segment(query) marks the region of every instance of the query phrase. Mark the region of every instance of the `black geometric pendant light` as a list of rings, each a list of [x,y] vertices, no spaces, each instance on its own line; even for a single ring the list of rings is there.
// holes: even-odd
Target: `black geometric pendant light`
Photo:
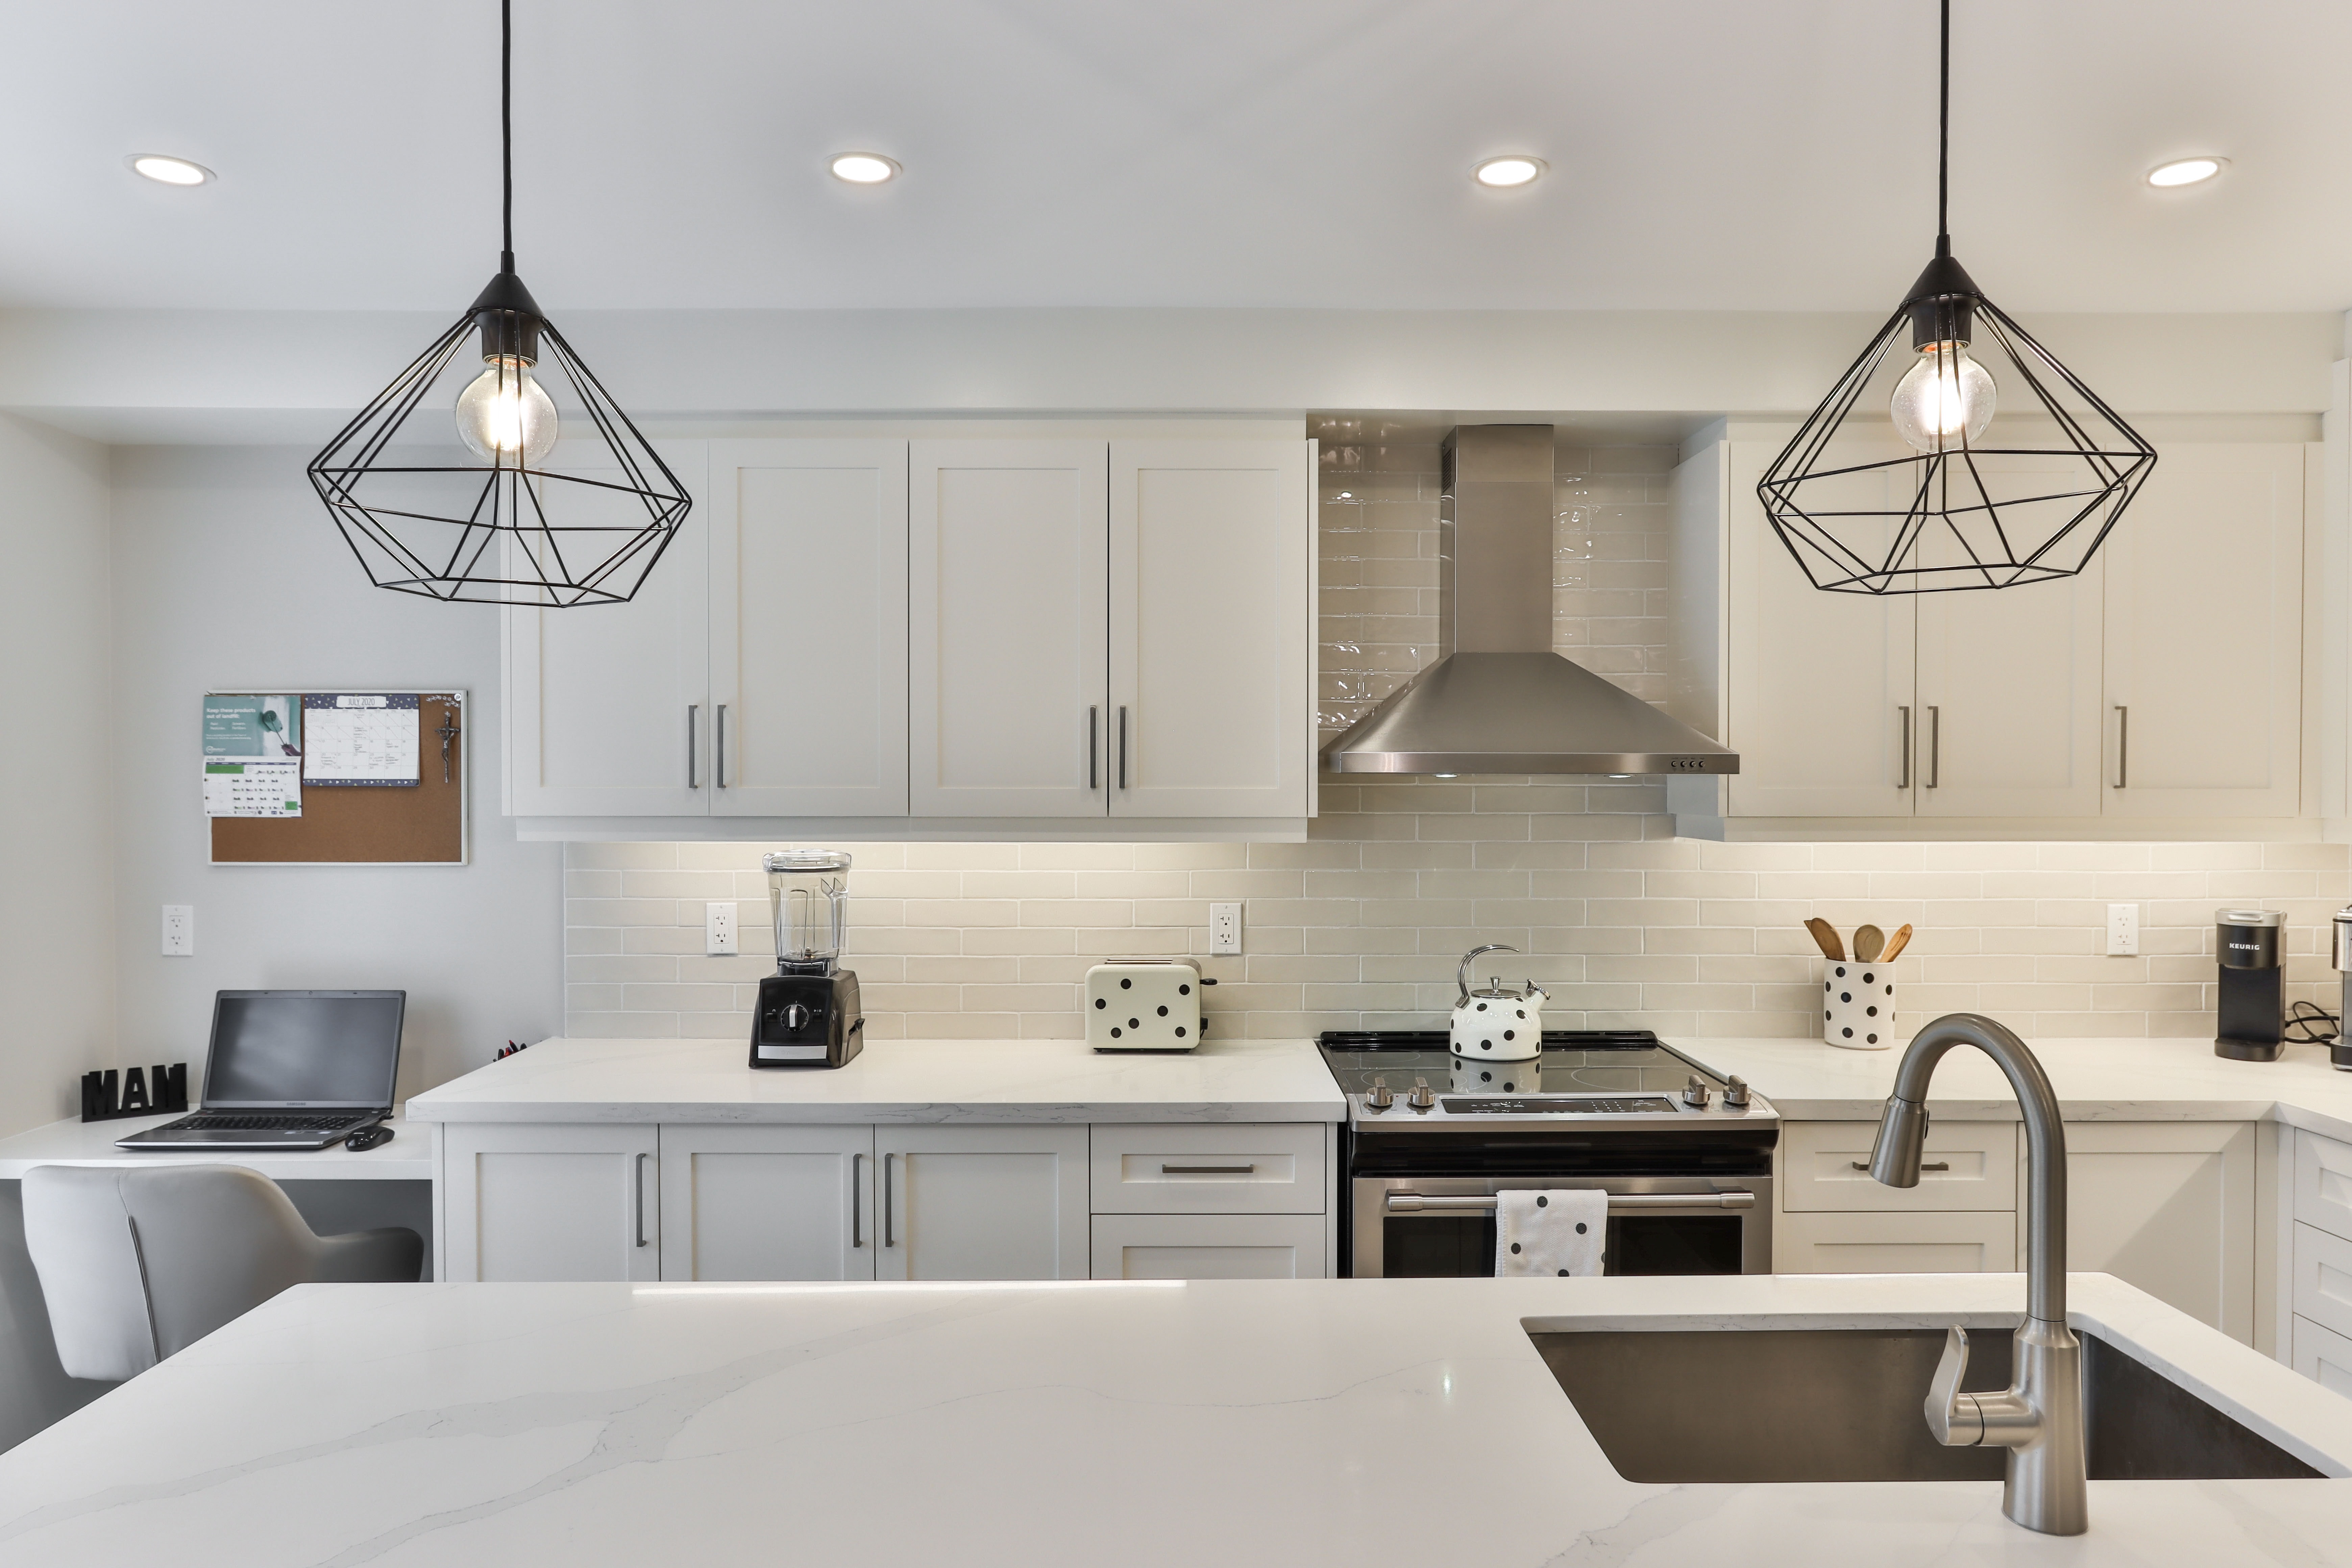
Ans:
[[[499,271],[469,309],[313,458],[306,471],[356,556],[377,586],[446,600],[557,607],[625,602],[635,595],[689,511],[684,488],[539,308],[515,272],[512,251],[511,0],[501,0],[501,92],[505,237]],[[560,426],[593,435],[550,468]],[[431,417],[409,423],[419,408],[449,408],[454,391],[456,430]],[[563,374],[552,388],[543,374],[542,352]],[[478,337],[480,369],[459,352]]]
[[[2075,375],[1982,293],[1951,254],[1948,223],[1950,5],[1943,0],[1937,251],[1899,307],[1767,470],[1757,489],[1772,528],[1816,588],[1880,595],[2009,587],[2080,574],[2153,468],[2156,451]],[[1892,429],[1875,422],[1877,409],[1888,409]],[[1906,334],[1909,353],[1893,352]]]

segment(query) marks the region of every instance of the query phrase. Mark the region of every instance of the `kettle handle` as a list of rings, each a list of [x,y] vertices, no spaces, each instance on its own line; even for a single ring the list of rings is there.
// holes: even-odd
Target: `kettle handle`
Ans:
[[[1457,984],[1459,994],[1457,1005],[1468,1003],[1469,994],[1466,976],[1470,964],[1480,956],[1492,952],[1519,952],[1517,948],[1505,944],[1487,944],[1472,950],[1463,957],[1457,970]]]

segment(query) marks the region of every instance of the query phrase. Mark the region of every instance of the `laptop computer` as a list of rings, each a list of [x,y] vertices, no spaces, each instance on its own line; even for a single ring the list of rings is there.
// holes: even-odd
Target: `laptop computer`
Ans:
[[[321,1149],[391,1115],[405,998],[404,991],[219,991],[216,1000],[202,1089],[203,1109],[175,1121],[118,1140],[116,1147],[133,1151],[209,1149],[230,1151]]]

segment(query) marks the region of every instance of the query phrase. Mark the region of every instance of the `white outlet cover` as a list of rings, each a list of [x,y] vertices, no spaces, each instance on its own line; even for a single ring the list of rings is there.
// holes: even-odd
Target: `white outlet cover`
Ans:
[[[1210,904],[1210,952],[1212,955],[1240,954],[1243,951],[1243,903],[1237,902],[1213,902]]]
[[[2139,906],[2135,901],[2108,904],[2105,952],[2108,955],[2137,955],[2139,951]]]
[[[706,903],[706,955],[715,956],[734,955],[739,952],[737,930],[738,907],[733,900]]]
[[[161,951],[163,956],[194,956],[194,906],[164,905],[162,909]]]

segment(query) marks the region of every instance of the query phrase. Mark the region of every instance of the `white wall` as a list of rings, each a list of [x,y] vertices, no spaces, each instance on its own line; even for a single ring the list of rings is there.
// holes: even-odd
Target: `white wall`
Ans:
[[[114,969],[111,873],[115,802],[110,779],[107,454],[96,446],[0,415],[0,670],[5,670],[14,722],[13,754],[0,776],[0,1136],[79,1111],[74,1079],[89,1068],[112,1065]]]
[[[502,1042],[552,1034],[560,1023],[560,847],[515,842],[499,811],[496,746],[500,682],[495,608],[438,604],[372,587],[306,481],[300,448],[137,447],[114,452],[115,752],[121,1057],[125,1064],[184,1059],[201,1067],[214,991],[239,987],[404,988],[410,994],[400,1092],[409,1094],[485,1063]],[[267,690],[450,688],[470,691],[472,863],[461,868],[211,867],[196,771],[199,697],[207,689]],[[159,906],[166,901],[196,906],[196,956],[159,956]]]

